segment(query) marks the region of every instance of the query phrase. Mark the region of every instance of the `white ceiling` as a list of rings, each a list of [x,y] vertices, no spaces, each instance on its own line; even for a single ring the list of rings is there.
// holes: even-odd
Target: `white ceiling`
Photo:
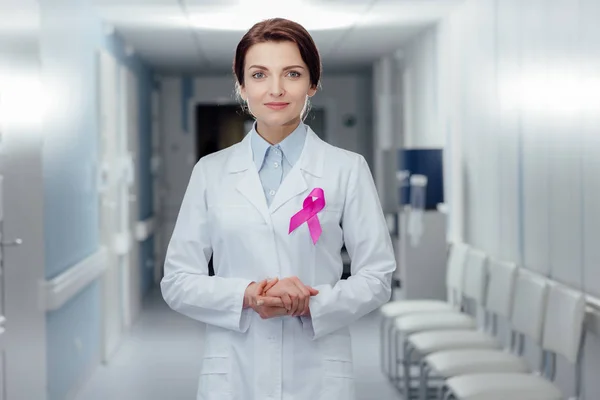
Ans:
[[[37,0],[0,0],[0,79],[5,70],[19,66],[17,69],[23,69],[24,63],[31,67],[34,63],[32,59],[39,51],[39,26],[40,22],[39,13],[39,6]]]
[[[16,37],[20,38],[25,37],[31,38],[37,36],[39,25],[39,6],[36,0],[0,0],[0,40],[7,41]]]
[[[271,17],[274,10],[285,7],[286,17],[304,24],[311,33],[321,53],[325,70],[348,70],[368,66],[377,58],[394,52],[415,34],[436,21],[462,0],[292,0],[153,0],[95,0],[95,4],[102,19],[115,28],[128,45],[132,47],[140,57],[160,72],[167,73],[185,72],[198,74],[230,71],[235,47],[247,28],[260,19]],[[248,13],[240,10],[240,2],[250,3],[250,11],[259,13],[260,18],[251,17],[246,26],[240,24],[238,30],[211,29],[196,26],[194,21],[211,22],[216,20],[215,13],[223,13],[237,20]],[[347,22],[347,26],[325,30],[311,29],[310,25],[324,19]],[[308,17],[302,17],[303,10],[312,9]]]

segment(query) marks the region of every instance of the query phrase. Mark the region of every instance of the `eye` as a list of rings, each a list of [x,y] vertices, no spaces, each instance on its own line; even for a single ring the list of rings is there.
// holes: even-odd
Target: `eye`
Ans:
[[[264,73],[262,72],[257,72],[253,74],[252,73],[252,77],[256,79],[260,79],[260,78],[264,77]]]
[[[298,78],[302,75],[299,72],[295,71],[290,71],[289,73],[291,77],[296,78]]]

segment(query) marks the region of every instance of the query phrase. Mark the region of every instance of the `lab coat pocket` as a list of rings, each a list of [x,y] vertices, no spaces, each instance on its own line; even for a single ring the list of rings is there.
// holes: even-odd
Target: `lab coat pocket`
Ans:
[[[328,335],[320,339],[320,351],[322,355],[322,387],[321,400],[337,398],[353,400],[355,395],[354,378],[351,345],[351,338],[348,330],[344,329]]]
[[[323,367],[322,390],[320,398],[323,400],[337,399],[354,400],[355,396],[355,386],[353,370],[353,365],[351,361],[330,359],[325,359],[323,362]]]
[[[230,374],[230,357],[205,357],[202,361],[197,399],[200,400],[227,400],[232,398],[231,392],[232,394],[231,385],[229,380]]]
[[[330,360],[352,362],[352,345],[350,333],[348,328],[343,328],[324,336],[319,339],[319,350],[324,360]]]

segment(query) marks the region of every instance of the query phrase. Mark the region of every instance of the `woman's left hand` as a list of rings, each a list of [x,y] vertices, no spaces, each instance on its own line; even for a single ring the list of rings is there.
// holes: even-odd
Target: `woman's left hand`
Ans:
[[[318,290],[312,288],[303,284],[297,277],[290,277],[279,280],[271,289],[265,291],[265,295],[271,297],[278,297],[282,299],[284,305],[288,311],[288,315],[295,316],[308,315],[309,311],[309,303],[310,297],[318,294]]]

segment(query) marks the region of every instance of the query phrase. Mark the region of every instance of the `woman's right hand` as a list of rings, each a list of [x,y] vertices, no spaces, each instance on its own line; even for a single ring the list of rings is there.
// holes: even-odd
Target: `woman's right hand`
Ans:
[[[266,296],[265,293],[275,285],[278,283],[278,277],[271,280],[266,279],[257,283],[258,282],[252,282],[246,289],[244,296],[244,303],[243,308],[251,308],[256,312],[264,319],[287,315],[288,311],[284,306],[282,299],[278,297]]]
[[[265,291],[266,295],[281,298],[283,305],[287,310],[287,315],[294,316],[309,315],[309,305],[310,297],[317,295],[319,291],[309,286],[304,285],[298,277],[288,277],[281,280]]]

